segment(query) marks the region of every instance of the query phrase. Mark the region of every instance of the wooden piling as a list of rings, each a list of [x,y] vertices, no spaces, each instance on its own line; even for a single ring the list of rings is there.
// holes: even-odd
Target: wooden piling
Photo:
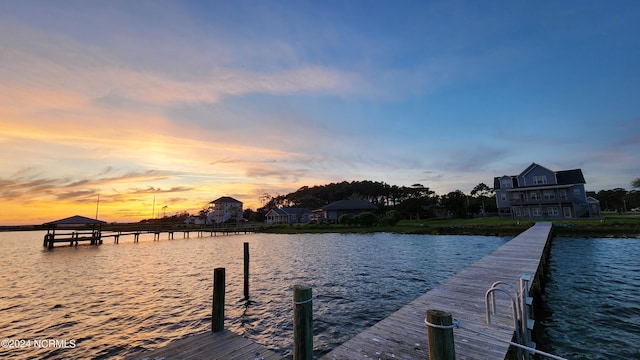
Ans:
[[[295,285],[293,289],[294,312],[293,316],[294,326],[294,337],[293,360],[309,360],[313,359],[313,332],[312,309],[312,288],[307,286],[299,285]]]
[[[249,299],[249,259],[250,261],[249,252],[249,243],[245,241],[244,246],[244,299],[247,300]]]
[[[212,332],[218,332],[224,330],[224,316],[225,294],[225,268],[215,268],[214,271],[213,300],[212,313]]]
[[[441,328],[428,325],[428,329],[429,359],[434,360],[455,360],[455,345],[454,341],[453,328]],[[447,327],[452,325],[452,315],[447,312],[439,310],[429,309],[426,313],[426,321],[430,324]]]

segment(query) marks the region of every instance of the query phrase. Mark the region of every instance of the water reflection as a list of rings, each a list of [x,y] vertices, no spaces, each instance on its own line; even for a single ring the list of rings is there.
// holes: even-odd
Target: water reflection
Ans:
[[[74,339],[77,343],[76,349],[2,349],[0,356],[4,358],[48,356],[52,358],[119,357],[146,349],[156,348],[187,335],[210,329],[213,268],[225,266],[227,277],[226,327],[286,356],[292,356],[292,289],[295,284],[310,284],[318,297],[314,304],[314,341],[317,354],[325,353],[367,327],[382,319],[456,272],[500,246],[509,239],[494,237],[399,235],[393,234],[368,234],[278,235],[258,234],[154,241],[141,235],[139,244],[123,237],[118,245],[106,243],[99,247],[85,246],[42,250],[42,233],[0,233],[0,245],[5,255],[0,260],[3,278],[12,291],[0,294],[0,327],[3,338],[29,339],[34,338]],[[243,300],[243,242],[249,242],[251,250],[250,304]]]

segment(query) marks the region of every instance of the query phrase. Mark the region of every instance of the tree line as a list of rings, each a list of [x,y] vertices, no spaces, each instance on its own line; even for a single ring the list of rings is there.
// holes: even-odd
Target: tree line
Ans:
[[[289,194],[272,196],[265,193],[261,198],[263,206],[254,211],[249,209],[245,211],[245,217],[251,220],[261,221],[266,213],[272,208],[293,207],[306,208],[313,210],[339,200],[366,200],[377,206],[379,214],[384,214],[390,210],[394,210],[400,213],[403,218],[412,219],[418,219],[434,217],[449,214],[459,217],[467,217],[470,213],[497,212],[493,189],[483,183],[478,184],[468,196],[459,190],[454,191],[444,195],[438,195],[427,187],[417,183],[410,186],[402,186],[392,185],[382,182],[365,180],[359,181],[330,183],[326,185],[304,186]]]
[[[483,183],[479,183],[467,195],[459,189],[440,196],[422,184],[417,183],[410,186],[400,186],[374,181],[359,181],[330,183],[326,185],[304,186],[289,194],[272,196],[264,193],[260,199],[263,204],[258,210],[245,209],[243,215],[247,220],[260,222],[265,220],[266,213],[272,208],[293,207],[306,208],[313,210],[339,200],[366,200],[378,206],[378,215],[382,216],[391,210],[397,211],[403,219],[420,219],[444,216],[451,216],[461,218],[480,215],[497,213],[494,189]],[[600,190],[595,194],[600,203],[602,210],[607,211],[625,212],[640,208],[640,191],[617,188],[609,190]],[[144,221],[158,221],[181,222],[190,215],[186,212],[182,212],[168,218],[141,220]],[[640,188],[640,177],[631,182],[632,188]],[[208,207],[200,211],[199,216],[205,219],[208,212]]]
[[[456,190],[440,196],[422,184],[417,183],[410,186],[390,185],[384,182],[364,180],[360,181],[330,183],[326,185],[304,186],[289,194],[272,196],[264,193],[261,199],[263,206],[254,211],[250,209],[245,210],[245,218],[256,221],[263,221],[266,213],[272,208],[291,207],[307,208],[313,210],[339,200],[352,199],[366,200],[378,206],[380,216],[391,210],[397,211],[404,219],[420,219],[441,216],[451,216],[461,218],[479,215],[497,213],[497,207],[494,189],[483,183],[479,183],[467,194],[460,190]],[[596,197],[600,202],[601,208],[606,211],[625,212],[640,208],[640,191],[636,190],[628,191],[622,188],[616,188],[611,190],[601,190],[596,193]],[[632,188],[640,188],[640,177],[631,182]]]

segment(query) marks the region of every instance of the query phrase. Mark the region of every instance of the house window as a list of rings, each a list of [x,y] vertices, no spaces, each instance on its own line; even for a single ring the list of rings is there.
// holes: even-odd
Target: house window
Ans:
[[[502,179],[501,182],[501,188],[505,189],[506,188],[510,188],[512,187],[511,180],[509,179]]]
[[[547,180],[545,175],[541,175],[543,176],[534,176],[533,182],[534,180],[534,185],[540,185],[547,184]]]
[[[532,216],[540,216],[540,208],[536,207],[532,208]]]
[[[555,193],[552,191],[544,191],[543,194],[543,198],[546,200],[554,200],[555,198]]]
[[[537,192],[530,192],[529,196],[530,200],[537,200],[538,198],[538,196]]]
[[[560,190],[559,191],[559,195],[561,200],[568,200],[567,192],[566,189],[562,189]]]
[[[549,217],[550,216],[557,216],[559,214],[558,209],[557,207],[550,207],[547,209]]]
[[[515,208],[515,215],[519,217],[521,216],[521,209],[519,208]]]
[[[507,195],[505,194],[501,194],[501,201],[506,202],[507,200]]]
[[[575,188],[574,190],[573,188],[573,194],[576,195],[580,195],[581,193],[581,192],[579,188]]]

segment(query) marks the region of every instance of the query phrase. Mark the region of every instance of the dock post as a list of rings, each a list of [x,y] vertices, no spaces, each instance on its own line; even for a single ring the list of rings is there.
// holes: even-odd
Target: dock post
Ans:
[[[249,263],[250,259],[249,252],[249,244],[248,242],[244,242],[244,299],[247,300],[249,299]]]
[[[455,345],[454,341],[452,315],[445,311],[429,309],[426,313],[426,319],[428,336],[429,352],[429,359],[434,360],[455,360]]]
[[[214,271],[213,303],[212,310],[212,332],[218,332],[224,330],[224,316],[225,294],[225,268],[215,268]]]
[[[293,315],[294,327],[294,337],[293,360],[309,360],[313,359],[313,331],[312,308],[312,288],[307,286],[299,285],[295,285],[293,289],[293,300],[294,311]]]

